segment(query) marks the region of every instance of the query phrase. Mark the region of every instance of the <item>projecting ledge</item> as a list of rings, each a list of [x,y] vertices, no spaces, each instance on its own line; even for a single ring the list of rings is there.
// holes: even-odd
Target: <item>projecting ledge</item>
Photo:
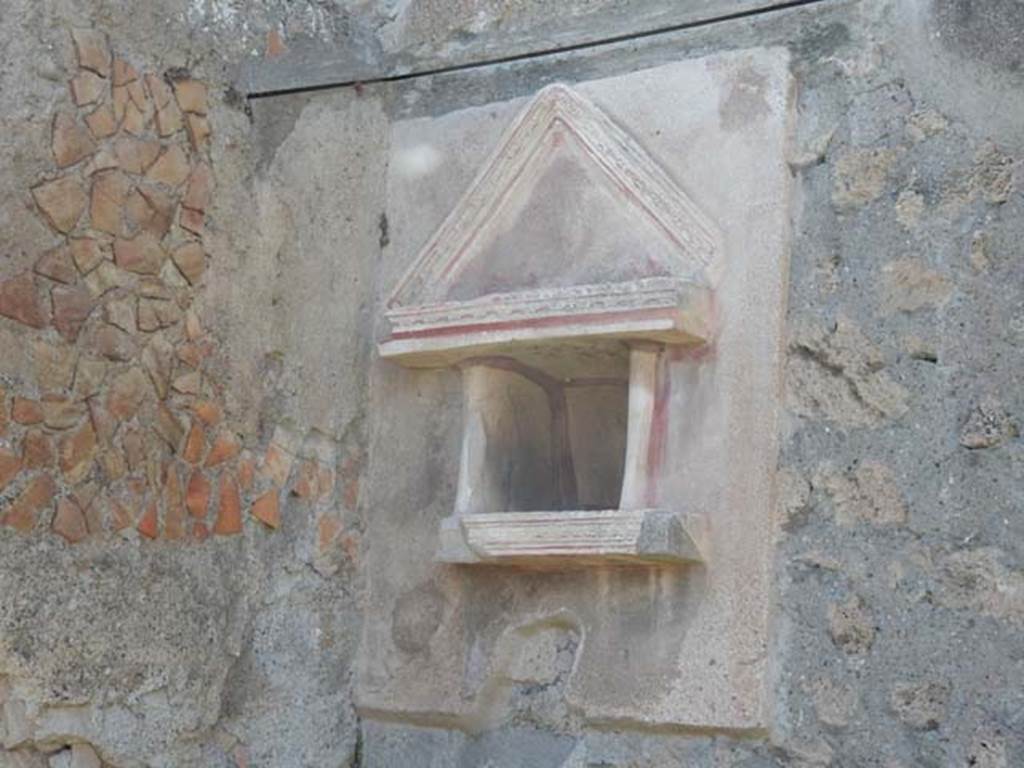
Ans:
[[[476,514],[445,518],[441,523],[439,548],[436,559],[440,562],[458,564],[488,563],[554,568],[602,565],[676,565],[703,561],[693,535],[697,520],[689,517],[685,525],[677,514],[665,510],[647,509],[631,511],[613,510],[592,511],[516,512]]]

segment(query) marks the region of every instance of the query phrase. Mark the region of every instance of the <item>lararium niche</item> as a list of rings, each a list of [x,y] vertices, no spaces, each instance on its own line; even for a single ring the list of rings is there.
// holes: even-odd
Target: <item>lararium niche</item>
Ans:
[[[391,126],[386,199],[388,241],[381,253],[386,317],[380,319],[381,361],[371,369],[370,450],[366,570],[369,593],[358,667],[356,704],[363,718],[476,730],[516,715],[515,679],[551,680],[547,672],[524,678],[513,650],[536,662],[531,643],[567,627],[579,638],[570,670],[562,680],[565,704],[585,729],[694,728],[763,735],[771,722],[774,523],[793,175],[786,161],[793,121],[793,87],[787,50],[763,48],[719,53],[538,91],[535,95],[398,119]]]
[[[391,331],[380,347],[382,356],[412,367],[456,367],[461,370],[464,402],[462,447],[455,510],[441,525],[438,560],[451,563],[499,563],[555,567],[601,563],[658,565],[701,561],[702,518],[696,511],[662,503],[660,494],[671,383],[667,359],[685,354],[696,360],[713,348],[716,322],[713,282],[723,246],[716,227],[636,142],[601,111],[565,85],[545,87],[514,122],[468,191],[423,249],[389,299],[386,314]]]

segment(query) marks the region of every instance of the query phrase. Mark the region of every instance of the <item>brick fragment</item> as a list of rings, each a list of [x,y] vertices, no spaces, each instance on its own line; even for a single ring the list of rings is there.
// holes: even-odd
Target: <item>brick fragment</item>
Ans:
[[[215,438],[212,445],[205,464],[207,468],[213,467],[230,460],[234,458],[240,453],[241,447],[240,443],[236,435],[226,430],[221,430]]]
[[[115,58],[113,62],[112,73],[112,84],[115,86],[123,86],[130,82],[135,81],[138,77],[138,72],[131,64],[123,59]]]
[[[280,523],[280,514],[278,494],[277,488],[265,493],[254,501],[251,510],[252,515],[269,527],[275,529],[279,527]]]
[[[94,308],[95,303],[91,293],[85,286],[58,286],[53,288],[51,292],[52,306],[52,321],[54,327],[63,338],[70,343],[75,342],[82,327]]]
[[[86,165],[83,172],[85,176],[90,177],[103,171],[112,170],[117,168],[117,161],[112,151],[102,145],[99,150]]]
[[[55,456],[53,452],[53,445],[41,429],[30,429],[22,439],[22,465],[27,469],[44,469],[48,467],[52,467]]]
[[[137,528],[138,532],[143,536],[150,539],[156,539],[159,534],[159,513],[156,501],[150,502],[138,523]]]
[[[0,490],[3,490],[14,478],[21,471],[23,464],[23,459],[7,449],[0,446]]]
[[[60,441],[58,451],[60,468],[67,482],[74,485],[80,482],[87,476],[91,468],[96,451],[96,434],[91,423],[87,421],[75,431]]]
[[[209,204],[212,193],[213,182],[210,167],[207,163],[200,162],[192,169],[182,204],[189,208],[204,212]]]
[[[184,124],[182,115],[176,104],[172,102],[167,105],[162,107],[157,107],[155,113],[155,119],[156,131],[161,138],[166,138],[176,133],[181,130]]]
[[[82,70],[72,78],[69,84],[72,98],[76,106],[80,107],[96,103],[103,99],[108,82],[91,71]]]
[[[127,177],[118,171],[108,171],[97,174],[93,179],[90,197],[90,219],[92,228],[114,235],[121,235],[124,230],[121,213],[126,198],[131,189],[131,184]]]
[[[192,473],[187,487],[185,504],[190,514],[196,519],[204,519],[207,513],[211,494],[211,485],[201,471],[197,470]]]
[[[144,232],[130,240],[122,238],[117,238],[114,243],[114,259],[118,267],[139,274],[159,274],[165,257],[165,253],[158,240],[151,234]]]
[[[173,83],[173,90],[179,106],[184,112],[202,115],[206,115],[208,110],[207,97],[207,88],[205,84],[197,80],[191,79],[177,81]]]
[[[52,150],[57,166],[61,168],[73,165],[90,156],[96,151],[96,145],[92,137],[77,121],[73,115],[67,112],[61,111],[54,116],[51,127],[51,142]]]
[[[115,119],[119,124],[124,120],[126,113],[127,107],[131,102],[131,98],[125,85],[116,85],[112,90],[112,98],[111,100]]]
[[[218,513],[213,532],[219,535],[227,535],[236,534],[242,532],[241,503],[239,491],[235,479],[228,473],[223,473],[220,480]]]
[[[79,272],[84,275],[95,269],[104,259],[103,253],[97,240],[89,237],[73,238],[69,241],[69,250],[73,261]]]
[[[190,174],[190,167],[188,159],[184,151],[176,143],[165,149],[153,165],[148,170],[145,177],[149,180],[172,187],[178,187],[188,179]]]
[[[144,440],[138,429],[134,428],[129,428],[124,433],[121,439],[122,449],[130,472],[135,473],[140,471],[143,467],[146,458]]]
[[[36,401],[25,398],[19,396],[15,396],[13,401],[12,410],[12,418],[16,423],[24,425],[32,425],[41,423],[43,420],[43,411],[41,405]]]
[[[89,70],[103,77],[109,76],[111,69],[111,54],[109,45],[106,35],[100,31],[88,28],[76,28],[71,31],[72,40],[77,60],[78,66]]]
[[[98,442],[105,446],[110,445],[117,428],[117,421],[110,413],[99,398],[94,398],[87,401],[87,404],[91,423],[96,434]]]
[[[87,203],[87,196],[82,186],[75,177],[67,176],[40,184],[31,190],[33,198],[48,223],[57,231],[65,234],[71,231],[79,221]]]
[[[159,189],[140,187],[138,192],[148,207],[148,213],[143,220],[137,225],[159,239],[164,237],[170,229],[173,223],[177,206],[176,201]]]
[[[6,525],[22,532],[29,532],[34,528],[39,515],[52,501],[56,493],[56,487],[51,477],[46,474],[41,474],[32,479],[23,491],[7,508],[0,518],[0,525]]]
[[[210,531],[204,522],[200,521],[194,521],[192,528],[192,538],[200,543],[206,540],[210,535]]]
[[[198,243],[190,242],[176,248],[171,255],[173,262],[190,285],[196,285],[200,281],[205,270],[205,255],[203,247]]]
[[[85,516],[82,510],[76,502],[66,497],[58,500],[56,513],[52,526],[53,530],[71,544],[79,543],[88,537],[89,533]]]
[[[238,463],[237,474],[239,485],[243,492],[247,492],[252,489],[255,477],[255,463],[250,455],[246,452]]]
[[[34,267],[35,273],[60,283],[69,284],[77,279],[78,273],[74,267],[69,249],[65,245],[45,251],[37,261]]]

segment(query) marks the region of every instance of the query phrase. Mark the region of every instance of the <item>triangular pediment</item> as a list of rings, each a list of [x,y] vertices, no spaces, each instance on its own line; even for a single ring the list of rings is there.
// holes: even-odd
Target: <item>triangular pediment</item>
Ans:
[[[671,310],[692,299],[693,291],[709,291],[719,267],[720,238],[714,225],[633,138],[592,104],[564,85],[545,87],[516,119],[465,194],[422,250],[387,301],[387,313],[395,333],[458,333],[458,325],[478,326],[493,314],[509,322],[546,313],[564,319],[600,311],[643,309]]]

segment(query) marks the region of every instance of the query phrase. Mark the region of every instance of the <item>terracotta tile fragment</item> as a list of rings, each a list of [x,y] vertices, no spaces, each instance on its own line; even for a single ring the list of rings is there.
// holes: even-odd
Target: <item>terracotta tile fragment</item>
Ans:
[[[138,305],[137,316],[137,323],[139,330],[146,332],[152,332],[172,326],[181,320],[181,311],[176,303],[169,301],[141,298]]]
[[[0,517],[0,525],[6,525],[14,528],[22,532],[29,532],[34,528],[39,515],[42,510],[48,507],[56,493],[56,487],[51,477],[45,473],[34,477],[14,501],[7,508]]]
[[[144,401],[149,390],[149,382],[145,374],[137,367],[133,367],[114,378],[108,391],[107,408],[113,418],[120,420],[127,420],[132,418]]]
[[[155,122],[157,134],[162,138],[166,138],[181,130],[184,124],[182,115],[176,104],[172,102],[165,106],[156,108],[155,113]]]
[[[73,101],[79,107],[99,102],[105,94],[107,86],[107,81],[89,70],[81,70],[71,80],[69,85]]]
[[[186,313],[186,319],[185,328],[186,336],[190,341],[194,341],[198,339],[202,336],[202,328],[198,316],[191,310]]]
[[[83,171],[84,175],[89,177],[106,170],[112,170],[117,168],[117,161],[112,151],[102,145],[99,150],[86,165]]]
[[[277,444],[272,442],[268,447],[264,457],[263,464],[260,470],[260,475],[269,479],[275,486],[283,488],[286,484],[290,473],[294,457]]]
[[[53,445],[41,429],[30,429],[22,439],[22,464],[27,469],[42,469],[53,466],[54,455]]]
[[[123,86],[130,82],[135,81],[138,77],[138,72],[131,64],[124,60],[116,57],[113,62],[112,77],[112,82],[114,86]]]
[[[219,423],[222,418],[222,411],[219,405],[211,401],[198,401],[193,406],[193,411],[197,416],[201,420],[208,426],[213,426]]]
[[[131,336],[118,328],[108,324],[104,324],[96,329],[92,337],[92,345],[97,352],[107,359],[118,362],[126,362],[133,359],[136,351],[135,345]]]
[[[118,422],[103,404],[100,398],[93,398],[87,401],[90,420],[97,437],[97,441],[104,446],[110,446],[117,427]]]
[[[219,493],[218,513],[213,532],[219,535],[227,535],[236,534],[242,532],[241,503],[239,492],[236,481],[228,472],[221,474]]]
[[[199,470],[195,470],[190,477],[186,492],[185,504],[190,514],[196,519],[205,519],[208,508],[211,494],[211,484]]]
[[[184,428],[179,419],[173,412],[161,403],[157,409],[157,417],[154,429],[157,435],[163,440],[173,453],[177,453],[185,433]]]
[[[166,148],[153,165],[148,170],[145,177],[149,180],[172,187],[178,187],[189,178],[190,168],[188,159],[184,151],[176,143]]]
[[[102,104],[93,111],[85,116],[84,120],[92,136],[97,139],[102,139],[107,138],[115,134],[118,128],[118,122],[115,117],[112,105],[108,104]]]
[[[32,344],[32,352],[36,381],[41,390],[45,392],[52,392],[66,389],[71,385],[75,367],[75,354],[71,346],[60,344],[52,344],[42,339],[36,339]]]
[[[279,527],[280,523],[280,514],[278,494],[277,489],[272,489],[262,495],[254,501],[251,510],[252,515],[269,527],[275,529]]]
[[[238,463],[237,474],[239,485],[243,492],[247,492],[252,489],[255,477],[255,463],[252,457],[247,452]]]
[[[40,405],[43,411],[43,421],[46,427],[55,430],[63,430],[72,428],[86,416],[87,410],[84,404],[62,395],[49,394],[42,397]]]
[[[120,500],[114,499],[110,501],[110,522],[111,528],[114,532],[118,532],[132,526],[134,522],[133,516],[128,508]]]
[[[205,255],[203,247],[198,243],[190,242],[175,249],[171,255],[173,261],[190,285],[197,285],[201,279],[205,269]]]
[[[145,460],[145,451],[144,440],[138,430],[133,427],[125,431],[121,439],[122,449],[130,472],[135,473],[142,470]]]
[[[12,452],[5,448],[0,447],[0,490],[3,490],[14,478],[21,471],[23,464],[23,460]]]
[[[275,58],[284,54],[287,50],[285,43],[279,30],[275,27],[268,32],[266,41],[265,54],[266,58]]]
[[[149,215],[140,225],[143,229],[158,238],[163,238],[170,229],[173,223],[177,207],[176,201],[159,189],[149,188],[144,186],[139,188],[138,192],[145,201],[149,209]]]
[[[188,435],[182,455],[183,460],[192,465],[197,465],[202,459],[205,449],[205,431],[200,423],[196,421],[192,425]]]
[[[205,465],[208,468],[216,466],[237,456],[241,450],[241,446],[237,436],[227,430],[222,430],[217,435],[214,440],[207,458]]]
[[[54,116],[51,128],[51,141],[54,158],[57,166],[61,168],[73,165],[90,156],[96,151],[96,145],[92,137],[77,121],[73,115],[67,112],[61,111]]]
[[[61,439],[58,451],[60,468],[67,482],[71,484],[76,484],[84,479],[91,469],[96,450],[96,435],[91,422],[85,421],[75,432]]]
[[[184,374],[175,378],[172,384],[172,389],[180,394],[191,395],[196,395],[200,392],[202,380],[201,375],[197,370]]]
[[[157,334],[145,348],[142,355],[142,363],[152,382],[157,395],[161,399],[166,398],[169,392],[170,378],[173,368],[173,348],[164,337]]]
[[[166,254],[157,239],[146,231],[130,240],[121,238],[117,238],[114,243],[114,255],[115,263],[122,269],[139,274],[159,274]]]
[[[51,292],[52,306],[52,322],[54,327],[63,338],[70,343],[75,342],[83,325],[91,313],[95,305],[92,295],[88,289],[83,286],[58,286],[53,288]]]
[[[96,175],[93,180],[90,197],[90,220],[92,228],[114,235],[122,235],[123,229],[121,212],[126,198],[131,189],[131,182],[120,171],[106,171]]]
[[[146,114],[129,98],[127,102],[124,106],[124,116],[122,122],[122,126],[125,131],[135,136],[140,136],[144,135],[148,121]]]
[[[182,207],[179,218],[179,223],[183,228],[196,235],[202,237],[204,230],[204,213],[188,208]]]
[[[125,85],[132,103],[144,114],[148,112],[151,106],[149,97],[144,81],[136,79],[128,82]]]
[[[42,328],[46,326],[48,321],[47,314],[38,294],[36,283],[31,272],[25,271],[5,280],[0,280],[0,316],[6,317],[28,326],[36,328]]]
[[[89,534],[85,516],[77,503],[68,497],[60,499],[57,504],[57,509],[52,526],[54,532],[60,535],[69,543],[74,544],[83,541]]]
[[[156,539],[159,534],[158,506],[155,500],[150,502],[138,523],[137,528],[138,532],[143,536],[150,539]]]
[[[127,471],[126,463],[122,453],[112,448],[100,452],[97,461],[108,483],[113,483],[124,477]]]
[[[14,396],[11,415],[13,420],[18,424],[27,425],[40,424],[43,420],[43,411],[41,405],[36,401],[18,396]]]
[[[73,262],[81,274],[87,274],[97,267],[105,259],[98,240],[88,237],[70,239],[69,248]]]
[[[209,165],[201,162],[194,167],[189,177],[188,184],[182,204],[189,208],[204,212],[209,204],[212,193],[213,181]]]
[[[319,479],[317,462],[310,460],[305,460],[299,466],[298,475],[294,486],[293,493],[300,498],[308,500],[319,496]]]
[[[70,175],[40,184],[32,189],[32,196],[47,222],[60,233],[68,233],[76,226],[87,203],[86,193],[77,179]]]
[[[173,90],[179,106],[184,112],[202,115],[206,115],[208,110],[207,101],[207,86],[198,80],[189,79],[173,82]]]
[[[35,273],[60,283],[69,284],[77,279],[78,273],[73,264],[69,249],[64,245],[44,252],[37,261],[34,267]]]
[[[168,469],[164,487],[165,522],[164,527],[164,538],[171,540],[179,540],[185,537],[185,529],[186,511],[181,484],[177,469],[172,465]]]
[[[333,513],[325,513],[318,518],[317,525],[317,548],[320,555],[324,554],[334,545],[338,535],[343,527],[340,518]]]
[[[157,108],[163,107],[171,103],[173,96],[171,88],[163,79],[156,75],[151,73],[147,73],[144,78],[147,87]]]
[[[111,60],[111,54],[109,44],[106,36],[103,32],[89,28],[74,28],[71,33],[78,66],[90,70],[106,78],[110,74]]]
[[[208,121],[205,117],[193,114],[186,114],[186,127],[190,143],[194,151],[200,151],[205,148],[211,135],[211,130]]]
[[[196,541],[201,543],[210,537],[210,531],[204,522],[200,521],[194,521],[192,528],[192,538]]]
[[[161,147],[159,142],[154,140],[146,140],[130,137],[118,138],[114,145],[114,151],[121,169],[128,173],[141,174],[150,168],[159,156]]]
[[[111,100],[114,113],[115,121],[121,123],[125,118],[127,107],[131,102],[131,98],[125,85],[116,85],[112,90],[112,98]]]

